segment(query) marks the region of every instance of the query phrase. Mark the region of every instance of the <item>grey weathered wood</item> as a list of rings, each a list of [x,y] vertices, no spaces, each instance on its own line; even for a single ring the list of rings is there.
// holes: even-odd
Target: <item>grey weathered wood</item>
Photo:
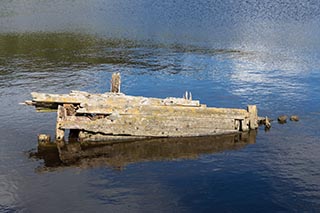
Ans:
[[[120,93],[121,82],[121,78],[120,73],[113,73],[112,76],[111,83],[111,87],[110,92],[115,93]]]
[[[65,118],[66,116],[65,112],[65,108],[63,106],[59,105],[58,108],[57,114],[56,129],[56,139],[57,141],[61,141],[64,140],[64,135],[65,131],[62,127],[62,122]]]
[[[142,106],[130,106],[124,107],[115,105],[103,106],[104,105],[94,106],[87,105],[76,110],[76,113],[82,113],[101,114],[108,115],[113,112],[117,112],[122,115],[142,115],[140,114],[160,116],[165,115],[179,116],[196,117],[207,117],[226,118],[224,117],[230,118],[237,119],[241,120],[249,117],[249,113],[245,110],[241,109],[215,108],[199,107],[190,107],[168,106],[150,106],[146,105]]]
[[[81,118],[67,117],[61,124],[61,128],[66,129],[82,129],[91,132],[101,133],[105,134],[122,135],[164,137],[190,136],[211,135],[226,132],[237,132],[238,130],[234,119],[228,118],[208,118],[204,117],[200,118],[181,116],[173,116],[158,117],[147,115],[123,115],[114,120],[111,120],[107,117],[95,120],[81,116]]]
[[[255,106],[248,106],[248,111],[243,109],[215,108],[207,107],[196,102],[184,99],[175,99],[171,98],[165,99],[158,99],[128,96],[121,95],[117,96],[113,95],[99,95],[83,93],[76,93],[81,101],[72,100],[77,106],[71,116],[67,116],[67,107],[74,106],[70,103],[75,93],[74,92],[66,96],[58,95],[48,95],[41,98],[57,103],[64,101],[69,104],[59,105],[58,110],[56,133],[56,140],[63,140],[65,129],[76,129],[96,133],[101,133],[105,135],[121,135],[141,137],[164,137],[193,136],[210,135],[240,131],[245,131],[256,128],[257,120],[257,112]],[[37,95],[34,101],[38,101],[42,95]],[[169,103],[178,105],[167,105]],[[83,116],[88,114],[93,116]]]
[[[256,105],[248,105],[248,109],[247,109],[249,113],[249,121],[250,129],[254,129],[258,128],[258,113]]]
[[[48,108],[52,108],[56,107],[60,104],[66,103],[79,105],[80,104],[86,106],[86,105],[107,106],[126,106],[154,105],[157,106],[201,106],[199,100],[188,100],[181,98],[171,98],[171,97],[163,99],[155,98],[149,98],[138,96],[133,96],[125,95],[121,93],[112,93],[96,94],[92,94],[80,91],[73,91],[69,94],[57,94],[37,93],[35,92],[31,93],[32,97],[32,101],[27,101],[28,105],[41,106],[41,108],[44,104],[48,106]]]
[[[143,136],[137,136],[113,135],[107,135],[99,133],[89,132],[82,130],[84,131],[80,131],[78,138],[80,142],[87,142],[104,141],[115,142],[122,141],[120,142],[130,141],[134,141],[139,140],[146,139],[149,137]]]
[[[247,110],[242,109],[220,108],[208,107],[202,104],[197,100],[192,100],[192,93],[186,92],[183,98],[177,98],[169,97],[164,99],[156,98],[149,98],[138,96],[130,96],[120,93],[120,87],[121,81],[119,72],[112,75],[111,86],[111,91],[103,94],[95,94],[79,91],[72,91],[68,94],[58,94],[32,93],[32,101],[26,101],[26,104],[33,105],[40,111],[57,109],[56,140],[63,140],[66,129],[76,130],[87,134],[84,138],[91,134],[90,138],[96,138],[92,135],[101,135],[107,138],[113,138],[115,137],[124,139],[132,137],[140,138],[147,137],[172,137],[212,135],[242,131],[246,131],[258,128],[258,122],[257,107],[254,105],[249,105]]]

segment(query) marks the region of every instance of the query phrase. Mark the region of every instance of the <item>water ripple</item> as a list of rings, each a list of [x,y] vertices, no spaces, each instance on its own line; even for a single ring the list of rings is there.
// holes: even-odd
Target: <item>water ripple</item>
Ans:
[[[320,6],[317,0],[300,1],[296,0],[198,1],[184,0],[168,1],[124,0],[114,1],[98,0],[60,1],[13,1],[0,2],[0,130],[1,134],[0,141],[0,211],[8,212],[19,211],[57,212],[62,211],[86,212],[93,211],[164,211],[208,212],[215,211],[303,211],[312,212],[320,209],[319,158],[320,147],[319,143],[320,71],[319,37],[320,31]],[[283,125],[273,122],[271,131],[265,132],[259,128],[256,143],[239,150],[202,155],[197,159],[169,161],[155,161],[129,164],[122,172],[102,167],[83,170],[69,169],[35,174],[34,169],[43,162],[30,160],[22,152],[36,147],[38,133],[49,133],[54,136],[55,114],[36,114],[33,109],[22,107],[18,103],[30,98],[31,91],[62,93],[77,89],[92,92],[107,92],[112,72],[121,72],[124,92],[128,94],[161,97],[174,96],[181,97],[186,90],[192,92],[194,98],[210,106],[244,108],[249,104],[258,104],[259,114],[275,118],[281,114],[298,114],[302,120]]]

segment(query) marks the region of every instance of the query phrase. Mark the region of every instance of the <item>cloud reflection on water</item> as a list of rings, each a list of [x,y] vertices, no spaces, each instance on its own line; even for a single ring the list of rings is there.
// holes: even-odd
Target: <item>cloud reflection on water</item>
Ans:
[[[268,205],[277,210],[300,210],[301,206],[319,202],[319,173],[317,169],[319,148],[317,128],[319,120],[316,116],[308,123],[311,111],[319,111],[319,51],[319,11],[319,2],[315,0],[302,1],[296,0],[198,1],[180,0],[172,1],[122,0],[66,1],[62,0],[44,1],[33,0],[27,1],[12,0],[0,2],[0,30],[1,34],[0,53],[1,72],[0,87],[2,97],[6,97],[2,103],[2,118],[11,118],[10,123],[6,120],[1,123],[21,131],[20,120],[26,120],[23,137],[14,137],[6,140],[8,126],[4,128],[1,144],[3,153],[9,153],[12,160],[9,165],[4,161],[1,170],[9,174],[0,177],[4,191],[0,196],[3,205],[15,208],[18,194],[23,198],[20,204],[32,210],[57,212],[62,209],[77,210],[84,207],[105,210],[107,203],[118,209],[120,204],[133,203],[140,211],[146,203],[160,209],[160,204],[151,198],[157,198],[164,202],[178,201],[169,210],[181,209],[186,206],[198,210],[202,207],[219,207],[224,210],[230,206],[230,199],[241,201],[237,207],[242,208],[247,204],[259,203],[257,211]],[[16,155],[21,149],[21,144],[29,148],[35,146],[34,135],[35,128],[45,130],[51,129],[46,116],[33,118],[33,114],[14,106],[25,99],[29,90],[62,92],[71,89],[84,89],[105,91],[109,72],[119,70],[124,73],[124,86],[132,93],[155,96],[180,95],[187,89],[193,88],[194,96],[211,105],[239,107],[249,103],[258,103],[266,114],[297,111],[307,118],[304,124],[284,132],[285,127],[272,129],[269,135],[260,134],[256,145],[238,152],[231,152],[227,155],[208,155],[208,164],[204,165],[198,161],[170,163],[137,164],[119,175],[103,169],[87,170],[82,174],[78,174],[73,170],[41,176],[29,172],[35,167]],[[110,47],[100,40],[84,39],[78,33],[90,34],[97,38],[125,38],[133,41],[144,40],[167,44],[184,44],[202,46],[197,51],[186,48],[158,48],[158,46],[137,48],[121,42]],[[6,40],[2,35],[12,31],[18,39]],[[219,171],[212,173],[218,162],[212,163],[216,158],[220,158]],[[22,164],[18,175],[9,168]],[[152,191],[144,191],[140,186],[150,187]],[[259,192],[265,196],[265,200],[259,199]],[[99,183],[88,185],[91,180]],[[271,198],[282,200],[280,204]],[[312,195],[307,199],[302,199],[307,195]],[[146,85],[140,85],[141,79]],[[62,197],[61,192],[68,192]],[[26,32],[31,33],[24,38]],[[9,149],[16,150],[13,154]],[[196,173],[200,168],[202,173]],[[14,181],[20,175],[21,179]],[[88,191],[92,197],[87,196]]]
[[[306,64],[299,61],[300,60],[295,60],[295,56],[282,55],[280,54],[273,55],[269,53],[264,53],[259,52],[251,54],[246,57],[240,57],[232,61],[232,69],[231,80],[234,85],[234,94],[241,96],[247,96],[251,94],[259,93],[261,95],[274,95],[287,96],[287,95],[299,93],[304,90],[304,84],[299,80],[302,78],[306,78],[310,73],[306,68]],[[300,99],[304,99],[306,95],[302,93],[299,96]]]

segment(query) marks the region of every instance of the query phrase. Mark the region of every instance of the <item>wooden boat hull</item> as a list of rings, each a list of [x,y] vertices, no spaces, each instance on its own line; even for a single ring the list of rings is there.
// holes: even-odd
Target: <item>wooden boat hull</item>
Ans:
[[[103,139],[117,139],[155,137],[183,137],[213,135],[243,131],[247,131],[258,127],[258,119],[256,106],[250,106],[246,109],[214,108],[202,105],[197,101],[192,101],[176,98],[161,99],[129,96],[122,94],[107,93],[103,94],[92,94],[74,91],[69,94],[61,95],[38,93],[32,93],[33,99],[31,103],[39,109],[43,111],[45,107],[55,110],[57,107],[57,117],[56,140],[63,140],[65,130],[70,130],[73,132],[79,132],[79,139],[84,140],[93,141]]]
[[[120,75],[116,73],[112,78],[111,92],[100,94],[94,94],[78,91],[73,91],[69,94],[63,94],[31,93],[32,97],[32,101],[25,101],[26,104],[35,106],[39,112],[43,112],[57,110],[56,140],[64,140],[65,130],[70,130],[70,134],[83,141],[110,140],[129,140],[133,138],[168,137],[179,137],[202,136],[249,131],[258,127],[258,120],[257,107],[254,105],[250,105],[245,109],[218,108],[208,107],[197,100],[192,100],[192,94],[187,92],[183,98],[175,98],[171,97],[163,99],[157,98],[151,98],[136,96],[131,96],[120,93]]]

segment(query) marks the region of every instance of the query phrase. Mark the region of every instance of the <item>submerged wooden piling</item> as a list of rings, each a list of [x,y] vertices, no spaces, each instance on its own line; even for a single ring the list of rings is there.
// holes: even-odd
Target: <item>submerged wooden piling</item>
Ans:
[[[56,129],[56,140],[59,141],[64,140],[64,135],[65,129],[62,128],[62,124],[66,116],[65,113],[65,108],[61,105],[59,105],[57,110],[57,114]]]
[[[112,74],[111,87],[111,91],[103,94],[94,94],[78,91],[73,91],[69,94],[58,94],[32,93],[32,101],[27,101],[29,105],[33,105],[38,109],[43,110],[47,108],[51,110],[57,110],[56,140],[60,141],[64,139],[65,130],[71,130],[78,133],[79,139],[83,141],[102,140],[123,140],[138,138],[136,139],[155,137],[182,137],[212,135],[239,132],[243,132],[258,128],[258,118],[257,107],[254,105],[249,105],[246,110],[242,109],[220,108],[208,107],[202,104],[197,100],[192,100],[192,94],[187,92],[183,98],[177,98],[169,97],[164,99],[135,96],[131,96],[120,93],[120,73]]]
[[[257,109],[256,105],[248,105],[248,109],[247,107],[249,114],[249,119],[250,129],[256,129],[258,126],[258,116]]]

